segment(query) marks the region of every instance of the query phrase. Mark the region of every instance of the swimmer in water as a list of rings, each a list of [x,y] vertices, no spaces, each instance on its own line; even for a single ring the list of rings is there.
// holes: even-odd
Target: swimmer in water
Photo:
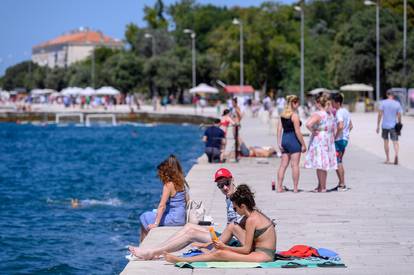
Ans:
[[[79,200],[77,199],[71,199],[71,207],[74,208],[78,208],[79,206]]]

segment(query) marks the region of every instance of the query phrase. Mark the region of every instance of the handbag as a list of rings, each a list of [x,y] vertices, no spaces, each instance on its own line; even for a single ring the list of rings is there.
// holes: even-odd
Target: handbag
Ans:
[[[199,222],[204,220],[205,210],[205,208],[202,201],[200,201],[190,200],[187,205],[187,223],[189,223],[198,224]]]
[[[398,136],[402,135],[401,134],[401,132],[403,125],[402,123],[396,123],[395,128],[395,130]]]

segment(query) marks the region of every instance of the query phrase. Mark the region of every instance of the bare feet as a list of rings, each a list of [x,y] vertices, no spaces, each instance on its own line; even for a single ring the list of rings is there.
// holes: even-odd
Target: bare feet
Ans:
[[[290,189],[285,186],[278,186],[277,189],[277,193],[281,193],[289,191],[291,191]]]
[[[163,254],[166,261],[171,263],[175,263],[185,261],[185,260],[179,257],[169,253],[164,252],[164,254]]]
[[[154,257],[153,253],[150,253],[152,252],[138,247],[130,246],[128,248],[132,255],[133,255],[140,259],[149,260],[153,259]]]

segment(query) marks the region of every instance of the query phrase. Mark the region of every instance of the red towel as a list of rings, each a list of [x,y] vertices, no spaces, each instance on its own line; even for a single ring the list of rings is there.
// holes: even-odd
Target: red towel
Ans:
[[[316,249],[312,247],[305,245],[295,245],[292,247],[287,251],[280,252],[279,254],[285,256],[291,256],[295,257],[304,258],[314,256],[319,256],[319,255]]]

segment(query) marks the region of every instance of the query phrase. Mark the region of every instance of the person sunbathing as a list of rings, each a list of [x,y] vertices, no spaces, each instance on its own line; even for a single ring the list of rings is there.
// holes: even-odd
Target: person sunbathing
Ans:
[[[179,257],[169,253],[164,253],[165,260],[172,263],[183,262],[198,262],[221,261],[254,262],[265,262],[274,261],[276,246],[276,232],[274,227],[275,223],[257,209],[253,194],[247,185],[243,184],[238,186],[236,190],[230,197],[234,208],[239,215],[243,215],[247,218],[245,227],[246,231],[242,230],[239,239],[242,244],[241,248],[227,245],[223,242],[224,238],[212,240],[215,248],[213,251],[192,257]],[[233,229],[237,229],[237,224]]]

